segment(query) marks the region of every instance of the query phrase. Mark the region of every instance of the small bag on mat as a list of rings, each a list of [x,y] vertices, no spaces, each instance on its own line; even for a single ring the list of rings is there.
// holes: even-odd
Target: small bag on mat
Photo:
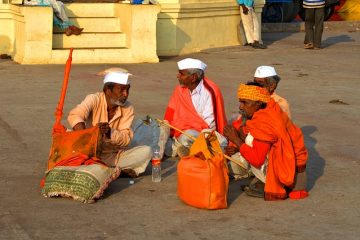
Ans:
[[[52,143],[49,156],[48,163],[48,170],[54,168],[59,161],[81,154],[87,155],[91,158],[92,157],[98,157],[99,153],[101,141],[101,134],[99,134],[99,129],[96,125],[95,127],[77,131],[71,131],[53,135]]]
[[[206,137],[204,132],[202,133],[193,144],[190,150],[190,155],[181,159],[177,166],[178,180],[178,186],[177,193],[180,199],[187,204],[198,208],[213,209],[220,209],[227,208],[227,197],[229,181],[227,165],[225,163],[221,148],[214,133],[210,134]]]

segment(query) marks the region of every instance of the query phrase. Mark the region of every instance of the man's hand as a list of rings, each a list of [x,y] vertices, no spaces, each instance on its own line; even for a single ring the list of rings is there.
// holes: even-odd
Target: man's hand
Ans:
[[[239,152],[239,149],[237,147],[233,146],[226,146],[225,149],[226,154],[230,156],[234,155],[235,153]]]
[[[243,13],[243,14],[247,15],[249,11],[249,10],[245,5],[241,5]]]
[[[239,132],[238,130],[238,134],[242,142],[245,142],[245,139],[246,137],[242,129],[242,127],[241,125]]]
[[[240,137],[238,132],[235,127],[231,125],[226,125],[224,129],[224,135],[227,139],[235,144],[240,148],[240,147],[244,142]]]
[[[106,137],[106,138],[110,138],[111,129],[110,128],[109,124],[106,122],[102,122],[98,123],[98,126],[100,130],[100,133]]]
[[[86,128],[85,123],[84,122],[80,122],[76,124],[73,128],[74,131],[82,130]]]

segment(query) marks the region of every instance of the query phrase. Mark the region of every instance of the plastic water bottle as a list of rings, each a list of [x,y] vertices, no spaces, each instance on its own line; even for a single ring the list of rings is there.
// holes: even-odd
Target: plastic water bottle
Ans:
[[[152,182],[160,182],[161,180],[161,164],[160,151],[157,149],[155,149],[153,154],[152,161]]]

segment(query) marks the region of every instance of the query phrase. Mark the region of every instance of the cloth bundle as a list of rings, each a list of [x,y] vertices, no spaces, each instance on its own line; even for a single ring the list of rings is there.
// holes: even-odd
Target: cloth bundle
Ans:
[[[214,133],[209,134],[206,136],[207,133],[201,133],[192,146],[190,150],[190,155],[181,159],[177,166],[178,178],[178,186],[177,193],[180,199],[187,204],[198,208],[213,209],[222,209],[227,208],[227,197],[229,181],[227,165],[225,163],[221,148]]]

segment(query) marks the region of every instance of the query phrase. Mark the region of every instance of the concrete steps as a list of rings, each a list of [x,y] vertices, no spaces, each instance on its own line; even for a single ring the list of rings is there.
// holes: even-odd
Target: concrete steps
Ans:
[[[67,37],[61,29],[53,28],[53,9],[49,6],[39,6],[0,4],[0,50],[9,55],[17,62],[23,64],[65,64],[70,48],[74,48],[73,63],[116,63],[141,63],[145,62],[154,63],[159,61],[156,50],[157,44],[156,35],[157,17],[161,9],[160,5],[135,5],[121,2],[117,3],[79,3],[65,4],[65,8],[72,24],[85,28],[80,36],[72,35]],[[102,0],[106,1],[116,1],[114,0]]]
[[[126,34],[122,32],[120,18],[116,16],[117,5],[113,4],[99,3],[89,3],[85,4],[79,3],[73,3],[71,4],[66,4],[65,10],[71,22],[75,25],[84,29],[81,35],[75,36],[77,35],[66,36],[63,30],[54,27],[53,31],[51,63],[57,63],[61,64],[65,62],[68,56],[68,49],[74,48],[73,63],[116,63],[120,61],[125,62],[133,62],[132,57],[131,50],[127,48]]]
[[[94,18],[105,17],[115,17],[116,5],[114,4],[108,3],[110,4],[104,3],[89,3],[85,4],[81,3],[72,3],[70,4],[66,4],[65,12],[69,18],[76,17],[90,17]]]
[[[121,32],[121,27],[120,20],[119,18],[111,17],[102,17],[94,18],[84,17],[78,18],[70,18],[70,20],[75,26],[79,27],[84,28],[83,32],[86,33],[90,32],[91,33],[106,33],[117,32]],[[57,27],[54,27],[54,33],[64,33],[62,32],[64,31]]]
[[[57,34],[53,34],[53,49],[72,48],[95,48],[93,49],[100,48],[126,48],[126,38],[124,33],[82,33],[81,35],[75,36],[76,35],[67,36],[61,33]]]
[[[133,58],[130,49],[126,48],[118,48],[114,49],[74,49],[72,59],[72,63],[120,63],[118,62],[127,63],[133,63],[137,62]],[[50,64],[64,64],[68,57],[69,53],[69,49],[62,49],[58,50],[52,50],[52,56]]]

